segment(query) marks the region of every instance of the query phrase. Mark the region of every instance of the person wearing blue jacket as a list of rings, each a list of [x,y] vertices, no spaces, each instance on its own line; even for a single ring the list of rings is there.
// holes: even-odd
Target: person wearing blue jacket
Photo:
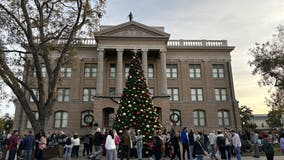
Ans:
[[[26,135],[25,138],[23,140],[22,145],[23,143],[24,156],[24,160],[30,160],[31,158],[33,149],[35,145],[35,139],[33,135],[31,129],[28,133],[27,137]]]
[[[183,160],[185,160],[185,152],[187,152],[187,156],[189,160],[190,158],[189,149],[189,145],[188,132],[188,128],[186,127],[184,127],[181,133],[181,139],[183,151],[182,152]]]

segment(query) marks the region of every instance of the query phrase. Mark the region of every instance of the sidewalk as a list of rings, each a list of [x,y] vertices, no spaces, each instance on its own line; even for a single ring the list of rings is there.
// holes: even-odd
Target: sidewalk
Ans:
[[[264,156],[260,156],[260,158],[255,158],[251,156],[246,156],[241,158],[243,159],[241,160],[266,160],[266,157]],[[274,160],[284,160],[284,156],[274,156]],[[85,156],[81,156],[76,160],[87,160],[87,157]],[[53,160],[64,160],[64,158],[52,158],[54,159],[50,159]],[[204,157],[203,160],[211,160],[211,158],[209,157]],[[171,160],[168,158],[163,158],[160,160]],[[102,160],[106,160],[106,158],[107,157],[103,156]],[[148,158],[143,158],[143,160],[148,160]],[[236,160],[236,158],[232,158],[231,160]],[[138,160],[136,159],[129,159],[132,160]],[[119,158],[118,160],[120,160]]]

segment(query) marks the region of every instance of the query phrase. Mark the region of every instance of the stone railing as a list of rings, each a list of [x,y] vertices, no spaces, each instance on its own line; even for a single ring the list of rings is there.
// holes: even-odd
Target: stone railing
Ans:
[[[225,40],[170,40],[167,42],[167,46],[170,47],[227,47],[227,41]],[[75,44],[89,46],[96,45],[96,42],[94,38],[77,38],[79,39],[75,39]],[[57,41],[56,40],[56,44],[60,45],[66,43],[67,40],[65,39],[61,39]]]
[[[169,40],[167,44],[168,47],[226,47],[227,45],[227,41],[225,40]]]

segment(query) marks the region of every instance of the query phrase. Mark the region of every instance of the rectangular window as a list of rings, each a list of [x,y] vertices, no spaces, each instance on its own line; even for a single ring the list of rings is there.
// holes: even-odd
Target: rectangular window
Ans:
[[[224,65],[222,64],[213,64],[212,68],[213,78],[224,78]]]
[[[177,78],[177,73],[178,75],[177,71],[178,73],[177,69],[177,65],[175,64],[167,64],[166,67],[166,72],[167,78]]]
[[[154,65],[152,64],[148,64],[148,78],[154,78]]]
[[[170,100],[173,101],[179,101],[179,89],[177,88],[168,88],[168,90],[167,90],[169,97],[170,95]]]
[[[219,88],[215,89],[215,97],[216,101],[227,101],[227,96],[226,89],[222,88]]]
[[[192,78],[201,78],[201,65],[199,64],[190,64],[189,67],[189,77]]]
[[[194,126],[204,127],[206,125],[205,116],[205,112],[201,110],[196,110],[194,111],[193,112],[193,118]]]
[[[84,88],[83,91],[83,101],[88,102],[89,101],[93,101],[93,97],[95,96],[96,90],[95,88]]]
[[[114,64],[110,64],[110,78],[115,78],[116,76],[116,65]]]
[[[192,89],[191,90],[191,100],[194,101],[203,101],[203,89],[201,88],[194,88]]]
[[[86,63],[84,67],[84,77],[91,78],[96,77],[97,73],[97,64],[91,63]]]
[[[70,78],[72,74],[72,68],[70,67],[62,67],[60,71],[61,77],[68,78]]]
[[[58,89],[57,92],[57,102],[68,102],[70,99],[70,89],[69,89],[63,88],[65,89]]]
[[[116,91],[115,88],[109,88],[109,96],[115,96],[116,92],[115,94]]]
[[[129,64],[125,64],[125,78],[128,78],[130,66]]]
[[[60,112],[56,112],[55,115],[54,121],[55,120],[54,124],[54,128],[66,128],[68,123],[68,113],[64,111],[58,111]]]

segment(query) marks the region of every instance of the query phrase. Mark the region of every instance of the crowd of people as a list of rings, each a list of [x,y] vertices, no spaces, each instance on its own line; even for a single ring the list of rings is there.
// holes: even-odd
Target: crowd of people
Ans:
[[[66,135],[62,130],[58,133],[46,133],[42,130],[38,133],[34,135],[32,131],[30,131],[22,137],[16,129],[11,134],[7,134],[5,138],[1,137],[1,146],[7,150],[6,159],[13,160],[17,157],[19,159],[30,160],[33,156],[39,160],[45,159],[44,153],[49,147],[56,148],[55,156],[66,160],[73,159],[77,159],[81,155],[93,160],[100,160],[104,154],[107,160],[125,159],[136,158],[140,160],[144,157],[143,152],[143,147],[147,146],[151,148],[150,159],[157,160],[167,157],[171,159],[203,160],[203,156],[208,156],[212,159],[217,160],[230,160],[234,156],[238,160],[242,160],[242,152],[252,152],[255,158],[259,158],[261,151],[265,154],[268,160],[273,160],[274,154],[274,146],[278,145],[284,156],[284,130],[279,130],[261,131],[257,130],[236,132],[227,128],[215,130],[210,130],[210,132],[200,131],[195,132],[193,128],[184,127],[180,132],[174,129],[160,131],[155,131],[151,143],[144,143],[142,131],[131,128],[125,130],[122,135],[118,135],[115,130],[102,130],[97,126],[92,133],[80,136],[76,133]],[[84,147],[80,151],[80,146]]]

